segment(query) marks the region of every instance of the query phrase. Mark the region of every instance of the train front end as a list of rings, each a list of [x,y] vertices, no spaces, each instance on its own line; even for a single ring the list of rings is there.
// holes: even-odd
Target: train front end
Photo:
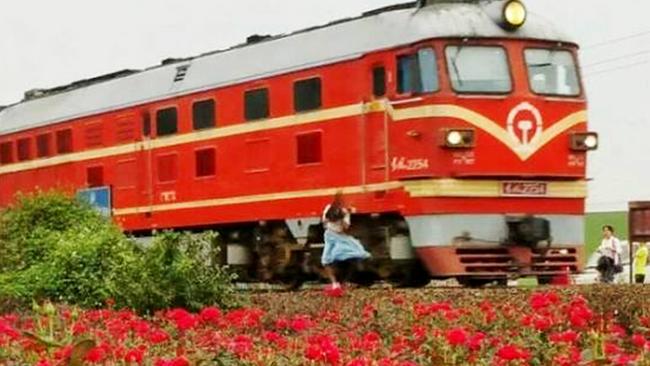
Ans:
[[[475,3],[505,34],[498,37],[493,29],[484,35],[478,28],[474,37],[449,37],[415,45],[410,53],[398,59],[396,74],[396,95],[386,107],[386,113],[393,122],[390,135],[391,179],[403,182],[405,194],[402,212],[408,224],[412,243],[418,256],[433,277],[453,277],[471,283],[517,276],[535,275],[542,279],[582,270],[584,261],[584,209],[587,192],[586,165],[588,152],[598,147],[598,135],[588,130],[585,93],[580,79],[576,44],[557,37],[547,38],[546,23],[534,20],[519,1]],[[438,7],[447,6],[436,1],[423,7],[422,12],[441,12]]]

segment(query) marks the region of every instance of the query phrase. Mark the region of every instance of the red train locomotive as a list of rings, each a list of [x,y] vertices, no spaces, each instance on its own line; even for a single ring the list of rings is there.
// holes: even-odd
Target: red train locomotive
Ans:
[[[578,73],[577,46],[546,21],[528,12],[519,0],[498,1],[427,0],[380,9],[357,17],[281,36],[253,36],[243,45],[191,58],[165,60],[161,65],[140,71],[127,70],[49,90],[31,90],[22,102],[0,109],[0,206],[9,204],[16,192],[55,188],[73,190],[100,187],[110,192],[110,214],[128,231],[143,236],[157,229],[218,230],[225,240],[224,262],[244,268],[252,279],[299,278],[318,271],[318,252],[322,246],[320,212],[337,190],[356,208],[351,230],[374,256],[365,268],[380,278],[398,278],[413,283],[454,276],[467,284],[521,274],[547,276],[568,270],[580,272],[583,260],[586,151],[598,148],[597,134],[588,132],[585,95]]]

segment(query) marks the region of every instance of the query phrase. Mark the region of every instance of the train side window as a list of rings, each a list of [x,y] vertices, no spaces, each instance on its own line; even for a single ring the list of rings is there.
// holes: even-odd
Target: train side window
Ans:
[[[70,128],[65,130],[61,130],[56,132],[57,153],[60,154],[69,153],[73,151],[72,131]]]
[[[206,148],[208,149],[195,150],[195,177],[207,177],[215,175],[216,168],[215,161],[215,148]]]
[[[269,116],[269,92],[268,88],[259,89],[246,91],[244,96],[245,102],[245,119],[249,121],[266,118],[270,117]]]
[[[177,176],[177,154],[170,154],[157,157],[157,176],[158,182],[162,183],[171,182],[175,181]]]
[[[418,84],[419,78],[417,64],[415,55],[403,55],[397,57],[397,64],[398,68],[397,73],[398,82],[397,87],[397,92],[400,94],[409,93],[413,92],[419,88]]]
[[[51,143],[52,137],[51,139],[51,134],[41,134],[36,137],[36,152],[38,158],[49,157],[52,153]]]
[[[322,162],[322,133],[318,131],[316,132],[312,132],[296,135],[297,155],[297,164],[299,165],[319,163]]]
[[[29,138],[22,138],[24,139],[19,139],[17,142],[17,155],[18,161],[24,161],[32,159],[31,143],[31,139]]]
[[[176,134],[178,130],[177,123],[177,107],[171,107],[163,109],[157,111],[156,116],[156,132],[157,136],[164,136]]]
[[[96,187],[100,187],[104,185],[104,175],[103,166],[93,166],[91,167],[87,167],[86,172],[86,180],[87,186],[91,188]]]
[[[417,53],[406,55],[402,55],[397,57],[398,79],[397,90],[399,94],[414,93],[430,93],[439,90],[439,82],[437,62],[437,58],[434,50],[430,48],[422,48]]]
[[[321,96],[321,79],[317,77],[311,79],[296,81],[294,84],[294,112],[300,112],[314,110],[320,108],[322,103]]]
[[[215,126],[215,102],[212,98],[207,100],[200,101],[193,103],[193,129],[196,130],[210,128]]]
[[[373,95],[376,97],[380,97],[385,96],[386,92],[386,72],[384,66],[373,67],[372,73],[373,79]]]
[[[4,165],[6,164],[10,164],[14,162],[13,144],[11,141],[7,141],[0,144],[0,163]]]
[[[145,111],[142,115],[142,133],[144,137],[150,137],[151,133],[151,120],[149,112]]]

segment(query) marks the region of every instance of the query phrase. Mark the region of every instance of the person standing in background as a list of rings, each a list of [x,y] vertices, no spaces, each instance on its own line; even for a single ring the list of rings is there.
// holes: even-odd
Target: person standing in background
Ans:
[[[638,249],[636,251],[634,261],[634,271],[635,283],[639,284],[643,284],[645,281],[646,268],[648,256],[648,250],[646,242],[641,242]]]
[[[619,269],[621,264],[621,256],[622,250],[620,240],[614,236],[614,228],[610,225],[602,226],[603,238],[597,252],[601,254],[597,268],[601,275],[601,282],[610,283],[614,281],[614,275],[618,272],[617,269]]]

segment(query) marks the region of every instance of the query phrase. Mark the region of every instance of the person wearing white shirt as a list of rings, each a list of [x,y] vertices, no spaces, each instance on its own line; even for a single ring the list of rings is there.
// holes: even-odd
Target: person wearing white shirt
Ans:
[[[597,268],[601,275],[601,281],[607,283],[613,282],[617,266],[621,266],[621,261],[622,247],[619,239],[614,236],[614,228],[610,225],[606,225],[602,227],[603,238],[597,252],[601,254],[601,258],[599,259]]]

